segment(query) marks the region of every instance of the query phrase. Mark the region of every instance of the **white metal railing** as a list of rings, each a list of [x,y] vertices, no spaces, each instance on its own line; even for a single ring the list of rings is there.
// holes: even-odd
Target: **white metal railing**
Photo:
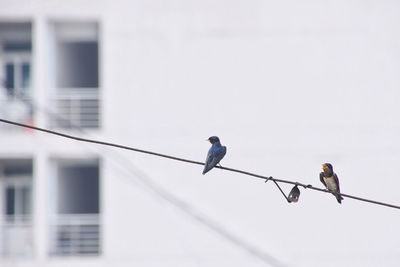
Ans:
[[[57,215],[53,220],[50,230],[50,255],[69,256],[96,255],[99,255],[101,251],[100,234],[101,234],[98,214],[85,214],[81,215]]]
[[[58,128],[71,128],[75,127],[90,128],[100,128],[100,102],[98,89],[94,88],[90,88],[88,89],[69,89],[59,90],[53,100],[51,126]]]
[[[33,230],[31,216],[29,215],[3,215],[0,224],[0,253],[1,257],[6,257],[31,258],[33,254]]]

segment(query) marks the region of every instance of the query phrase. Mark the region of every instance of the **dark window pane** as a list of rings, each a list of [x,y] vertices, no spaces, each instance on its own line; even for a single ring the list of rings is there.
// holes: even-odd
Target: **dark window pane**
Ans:
[[[5,69],[6,73],[5,78],[6,76],[6,82],[5,80],[7,90],[9,95],[13,95],[14,94],[14,90],[13,89],[15,88],[14,79],[14,64],[10,63],[7,63]]]
[[[30,88],[30,79],[31,75],[30,68],[30,64],[28,63],[23,63],[21,67],[22,75],[22,88]]]
[[[6,215],[14,215],[15,213],[15,189],[10,187],[6,189]]]
[[[13,176],[21,176],[28,175],[28,176],[32,175],[33,170],[32,165],[32,161],[27,161],[26,163],[23,161],[19,162],[17,163],[19,164],[13,163],[15,164],[7,164],[3,167],[3,171],[5,176],[5,178],[10,178]]]
[[[22,202],[22,208],[21,210],[22,214],[27,215],[31,214],[31,188],[29,187],[23,187],[21,191],[22,195],[22,199],[21,204]]]
[[[3,45],[4,51],[9,52],[27,51],[31,51],[31,43],[27,42],[8,42]]]
[[[94,41],[80,42],[61,42],[57,44],[57,62],[56,79],[58,88],[98,88],[98,43]]]
[[[99,170],[97,166],[75,166],[73,167],[60,167],[59,171],[58,192],[58,212],[62,214],[99,213]]]

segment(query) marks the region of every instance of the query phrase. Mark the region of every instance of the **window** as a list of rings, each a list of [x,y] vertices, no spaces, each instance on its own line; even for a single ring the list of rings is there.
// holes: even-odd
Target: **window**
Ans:
[[[33,252],[32,223],[32,159],[0,159],[0,203],[2,204],[0,216],[0,254],[4,257],[31,257]]]
[[[3,57],[5,72],[5,79],[4,84],[10,96],[14,96],[25,97],[29,96],[30,92],[30,83],[31,71],[30,73],[31,61],[30,63],[31,53],[30,46],[26,44],[26,50],[22,49],[17,49],[21,43],[4,43],[3,50],[5,54]],[[9,45],[16,46],[15,49],[10,49]]]
[[[55,56],[56,78],[56,88],[98,88],[98,51],[97,24],[93,23],[54,23],[55,37],[55,48],[56,52]]]
[[[14,184],[6,186],[5,197],[5,202],[6,210],[5,208],[6,221],[11,222],[20,220],[22,221],[26,221],[31,218],[27,217],[31,214],[31,186],[28,179],[26,179],[26,185],[14,185]]]
[[[55,100],[53,110],[57,114],[52,122],[52,126],[63,128],[98,128],[100,124],[99,118],[100,114],[99,83],[99,58],[98,27],[97,23],[81,22],[55,22],[51,24],[52,53],[51,58],[52,63],[50,68],[54,73],[52,83],[53,83]]]
[[[96,255],[100,254],[100,230],[99,215],[100,211],[99,200],[99,161],[94,159],[92,160],[63,160],[54,160],[54,174],[53,193],[54,205],[52,209],[54,214],[51,226],[51,247],[50,254],[57,256]]]
[[[95,214],[99,213],[99,170],[97,165],[77,165],[61,164],[58,168],[58,184],[57,188],[58,194],[58,201],[57,212],[60,214]]]
[[[20,121],[28,123],[32,121],[33,117],[31,83],[31,59],[32,55],[31,34],[31,23],[18,23],[12,22],[8,23],[2,22],[0,25],[0,115],[8,119]]]

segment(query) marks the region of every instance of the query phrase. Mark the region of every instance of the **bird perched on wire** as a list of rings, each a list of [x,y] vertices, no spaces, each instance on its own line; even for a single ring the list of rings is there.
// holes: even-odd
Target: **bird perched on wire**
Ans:
[[[336,174],[333,170],[333,166],[329,163],[324,163],[322,166],[323,170],[324,171],[320,173],[320,180],[328,190],[332,192],[332,193],[340,204],[343,199],[343,197],[336,193],[340,193],[339,179],[338,178]]]
[[[219,163],[221,159],[225,156],[226,152],[226,146],[222,146],[218,137],[216,136],[212,136],[207,139],[212,145],[208,152],[203,172],[203,175],[209,171]]]

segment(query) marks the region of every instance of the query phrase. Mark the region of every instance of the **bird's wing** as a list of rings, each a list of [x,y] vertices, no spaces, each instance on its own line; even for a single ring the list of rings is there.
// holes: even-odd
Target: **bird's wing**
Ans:
[[[225,156],[226,152],[226,146],[223,146],[219,147],[219,148],[216,153],[217,163],[216,163],[217,165],[224,156]]]
[[[224,146],[220,146],[222,147],[212,147],[209,151],[207,155],[206,163],[204,169],[204,173],[210,170],[218,164],[221,159],[225,156],[226,152],[226,147]]]
[[[323,178],[323,172],[321,172],[320,175],[320,180],[322,184],[326,187],[327,186]]]
[[[211,154],[210,157],[210,165],[213,167],[220,162],[221,159],[225,156],[226,152],[226,147],[219,147],[215,149],[214,149]]]
[[[221,146],[221,156],[220,161],[225,155],[227,150],[226,146]]]
[[[333,175],[333,177],[337,185],[338,191],[338,193],[340,193],[340,189],[338,176],[337,176],[335,172]]]
[[[333,175],[335,181],[337,185],[337,190],[338,188],[337,192],[340,194],[340,189],[338,176],[337,176],[335,172]],[[341,195],[336,195],[337,200],[341,205],[341,201],[343,200],[343,197]]]

